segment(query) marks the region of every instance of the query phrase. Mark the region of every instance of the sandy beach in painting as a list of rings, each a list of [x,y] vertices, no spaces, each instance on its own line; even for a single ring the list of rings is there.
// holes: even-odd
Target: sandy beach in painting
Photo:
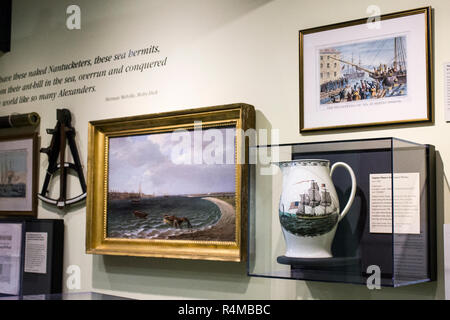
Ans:
[[[206,197],[202,199],[212,202],[218,206],[221,212],[221,217],[217,223],[203,230],[192,230],[188,233],[178,235],[169,237],[169,239],[178,240],[210,240],[214,239],[214,241],[235,241],[235,233],[236,229],[235,218],[236,218],[235,209],[232,205],[220,199],[210,197]]]

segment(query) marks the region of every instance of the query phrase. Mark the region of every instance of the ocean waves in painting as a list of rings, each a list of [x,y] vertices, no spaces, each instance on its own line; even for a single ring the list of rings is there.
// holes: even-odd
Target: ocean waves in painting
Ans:
[[[145,198],[138,201],[134,200],[124,199],[108,200],[107,228],[107,237],[112,238],[151,239],[168,239],[169,237],[200,230],[206,230],[210,228],[218,222],[221,216],[221,212],[218,206],[212,202],[198,197],[191,197],[170,196],[166,197]],[[179,228],[173,227],[164,222],[164,215],[175,216],[179,218],[187,218],[193,228],[189,228],[186,222],[181,223]]]

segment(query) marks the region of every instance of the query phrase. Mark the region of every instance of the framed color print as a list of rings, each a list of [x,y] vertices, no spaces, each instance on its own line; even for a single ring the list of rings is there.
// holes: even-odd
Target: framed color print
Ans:
[[[248,170],[244,160],[248,157],[248,145],[245,138],[246,130],[254,127],[254,107],[243,104],[229,105],[90,122],[89,128],[88,185],[87,210],[87,238],[86,247],[88,253],[210,260],[241,261],[245,259],[246,249],[246,238]]]
[[[432,68],[431,7],[417,9],[384,15],[379,18],[363,19],[299,31],[300,66],[300,132],[345,128],[432,121]]]
[[[37,159],[37,134],[31,134],[15,136],[0,137],[0,216],[36,216],[37,202],[36,194],[38,170]]]

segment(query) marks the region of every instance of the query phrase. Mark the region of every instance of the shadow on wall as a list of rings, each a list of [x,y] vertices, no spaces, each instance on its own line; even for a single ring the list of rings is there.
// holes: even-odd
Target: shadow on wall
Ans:
[[[278,211],[272,212],[272,197],[273,175],[263,175],[257,170],[267,169],[271,156],[270,149],[264,148],[251,148],[250,153],[252,161],[257,164],[253,166],[250,174],[254,177],[251,180],[249,193],[251,204],[249,208],[249,270],[250,274],[263,274],[269,271],[276,258],[271,255],[277,250],[274,250],[274,246],[285,245],[282,241],[282,236],[280,232],[275,233],[279,236],[278,241],[273,241],[273,231],[272,222],[274,215],[278,218]],[[279,141],[272,141],[271,131],[272,127],[270,122],[261,110],[256,110],[257,136],[256,145],[262,146],[279,143]]]
[[[308,288],[311,298],[316,299],[380,299],[445,299],[444,268],[443,225],[445,222],[445,215],[444,206],[445,196],[449,194],[450,189],[445,174],[442,159],[438,151],[436,154],[436,215],[437,257],[437,280],[432,282],[425,283],[396,288],[383,287],[379,290],[369,290],[365,285],[358,285],[335,283],[305,282]],[[302,283],[297,283],[297,294],[301,300],[299,295],[304,292]]]
[[[110,256],[94,256],[93,263],[93,288],[109,290],[166,296],[211,299],[220,299],[225,294],[244,294],[247,290],[250,278],[247,276],[245,263],[222,262],[168,259]]]

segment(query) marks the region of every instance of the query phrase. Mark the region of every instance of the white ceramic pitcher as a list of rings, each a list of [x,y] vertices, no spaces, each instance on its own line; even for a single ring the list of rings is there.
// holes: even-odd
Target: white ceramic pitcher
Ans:
[[[352,168],[344,162],[337,162],[330,168],[330,160],[295,160],[291,161],[276,163],[280,168],[283,174],[283,183],[279,206],[279,217],[286,244],[286,257],[303,258],[325,258],[332,257],[331,247],[338,224],[345,216],[349,210],[354,200],[356,189],[356,179]],[[345,167],[350,174],[352,185],[350,197],[344,209],[340,213],[339,201],[331,177],[336,167]]]

